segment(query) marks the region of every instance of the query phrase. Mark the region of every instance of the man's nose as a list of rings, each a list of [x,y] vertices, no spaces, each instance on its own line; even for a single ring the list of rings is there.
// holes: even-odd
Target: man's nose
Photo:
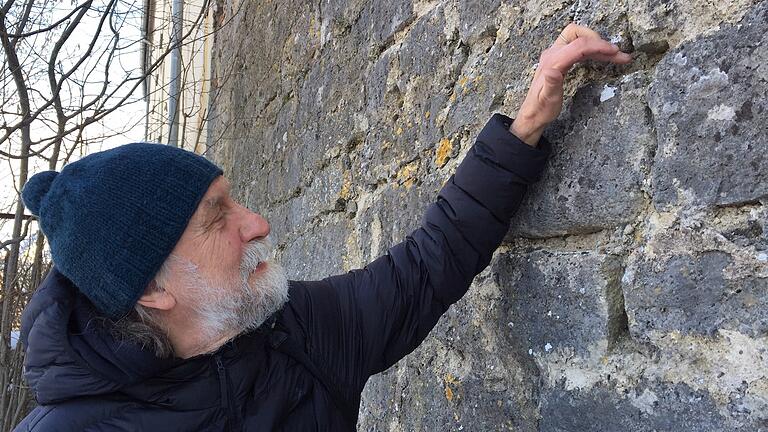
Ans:
[[[255,240],[261,239],[267,236],[270,232],[270,228],[269,224],[265,218],[247,208],[242,207],[243,213],[243,220],[240,229],[241,240],[245,243]]]

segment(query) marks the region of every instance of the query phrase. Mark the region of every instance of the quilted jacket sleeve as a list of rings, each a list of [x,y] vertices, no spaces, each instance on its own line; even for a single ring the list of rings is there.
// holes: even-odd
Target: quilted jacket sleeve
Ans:
[[[454,174],[441,190],[437,199],[427,210],[421,226],[383,255],[362,269],[308,284],[292,293],[292,300],[306,332],[308,350],[313,359],[339,381],[340,387],[347,389],[351,398],[357,398],[369,376],[385,370],[417,347],[423,340],[449,306],[465,294],[475,275],[485,268],[508,230],[510,218],[519,206],[527,186],[538,180],[550,152],[550,144],[543,137],[537,148],[526,145],[508,131],[512,119],[496,113],[481,131],[475,143]]]

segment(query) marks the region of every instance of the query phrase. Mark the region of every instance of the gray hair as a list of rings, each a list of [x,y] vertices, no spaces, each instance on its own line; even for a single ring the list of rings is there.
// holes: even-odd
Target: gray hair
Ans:
[[[139,346],[143,349],[152,349],[157,357],[164,358],[170,357],[173,353],[173,348],[166,331],[152,309],[136,303],[133,310],[126,316],[115,322],[111,330],[112,336],[119,340],[130,342]],[[170,262],[176,258],[171,254],[162,265],[151,284],[147,288],[145,293],[157,292],[164,289],[170,277]]]

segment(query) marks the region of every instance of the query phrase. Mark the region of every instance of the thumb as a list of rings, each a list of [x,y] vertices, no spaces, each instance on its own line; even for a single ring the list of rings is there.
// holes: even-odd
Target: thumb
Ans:
[[[539,94],[539,99],[543,102],[557,100],[562,96],[564,77],[562,73],[555,69],[547,69],[542,71],[543,77],[543,84]]]

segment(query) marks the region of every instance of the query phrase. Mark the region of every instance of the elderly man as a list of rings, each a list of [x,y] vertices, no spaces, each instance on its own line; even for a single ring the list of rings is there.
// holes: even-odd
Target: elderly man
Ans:
[[[561,111],[564,75],[576,62],[587,59],[627,64],[630,57],[589,29],[571,24],[542,55],[533,82],[515,121],[496,113],[480,133],[472,149],[427,211],[422,226],[365,268],[319,281],[288,282],[278,264],[270,260],[269,225],[265,219],[234,201],[221,170],[204,158],[185,151],[155,144],[132,144],[85,157],[57,172],[43,172],[31,178],[22,195],[48,237],[55,266],[24,311],[21,336],[27,349],[25,374],[39,405],[16,430],[96,431],[133,430],[161,431],[355,430],[362,389],[370,376],[388,368],[420,344],[444,312],[466,292],[474,276],[486,267],[527,187],[539,177],[549,152],[549,144],[541,137],[542,131]]]

